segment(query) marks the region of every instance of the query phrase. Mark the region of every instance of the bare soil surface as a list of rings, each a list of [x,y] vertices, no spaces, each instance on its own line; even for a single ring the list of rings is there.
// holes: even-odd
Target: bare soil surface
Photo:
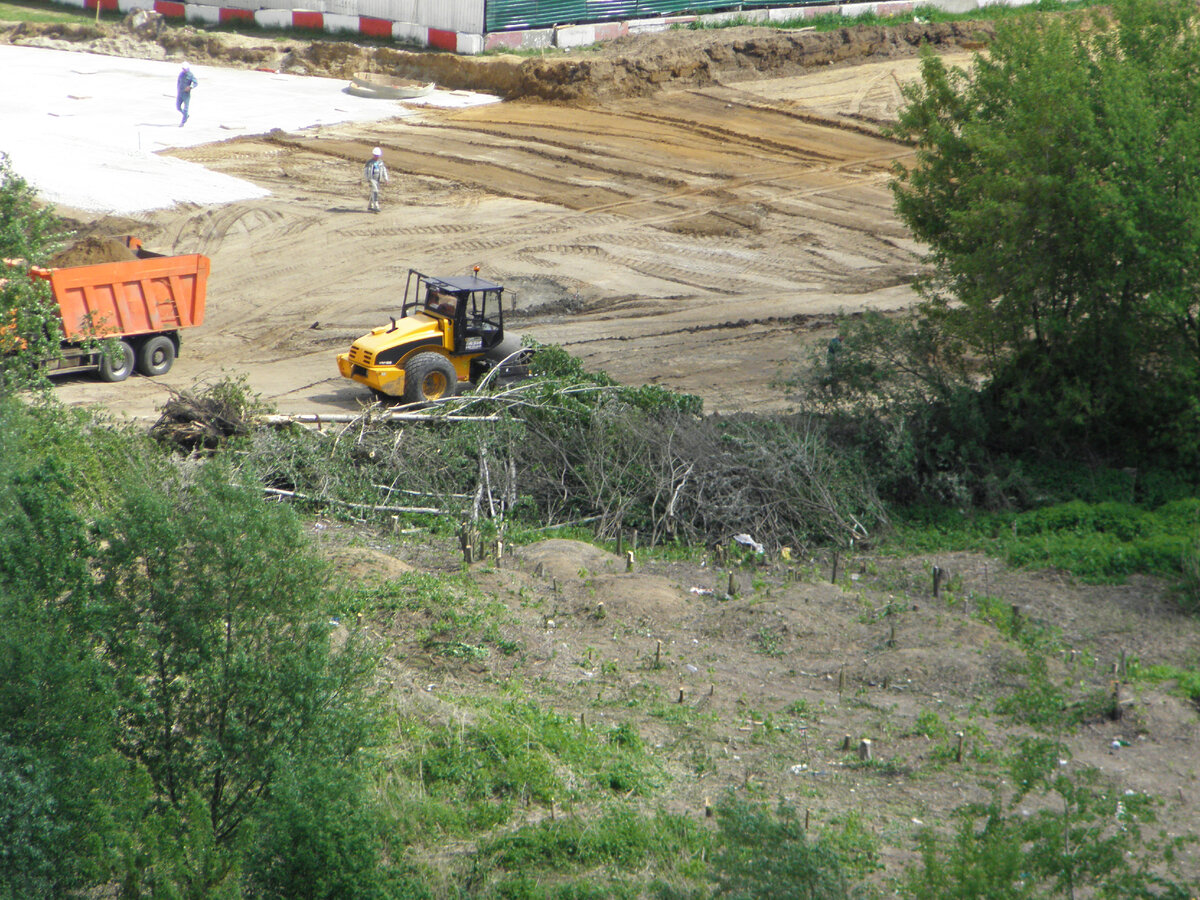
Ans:
[[[174,29],[148,36],[120,27],[29,26],[0,34],[11,42],[336,75],[372,70],[516,99],[460,110],[414,108],[415,115],[376,124],[271,134],[176,152],[178,156],[270,188],[270,198],[210,208],[178,208],[131,221],[78,216],[81,236],[136,233],[157,253],[205,253],[213,259],[206,323],[185,336],[179,360],[170,375],[106,386],[84,375],[63,380],[58,393],[67,403],[97,403],[124,414],[152,420],[174,387],[224,373],[238,373],[283,412],[349,411],[370,400],[368,392],[338,376],[333,356],[396,311],[409,267],[433,274],[459,274],[475,266],[508,289],[515,303],[510,329],[565,348],[624,382],[658,384],[700,395],[709,411],[781,408],[788,402],[779,386],[811,341],[824,339],[833,313],[865,309],[900,310],[910,304],[920,249],[893,216],[887,178],[911,149],[880,135],[900,101],[900,86],[917,75],[917,44],[926,40],[965,62],[990,34],[990,26],[912,26],[907,29],[851,28],[828,34],[749,28],[650,34],[579,53],[471,58],[332,42],[307,43]],[[378,144],[392,173],[379,216],[367,212],[360,164]]]
[[[1020,739],[1040,731],[998,709],[999,701],[1026,686],[1025,652],[978,615],[983,596],[1017,607],[1028,628],[1046,629],[1058,647],[1047,654],[1048,677],[1075,701],[1110,693],[1123,661],[1196,667],[1200,623],[1180,613],[1164,584],[1140,577],[1118,586],[1082,585],[1058,573],[1015,570],[975,553],[946,554],[922,559],[843,558],[834,584],[828,559],[766,559],[733,567],[734,595],[729,595],[730,571],[711,556],[689,561],[654,560],[637,551],[632,572],[623,556],[594,545],[558,539],[517,548],[500,560],[486,559],[470,566],[475,584],[508,609],[500,635],[521,649],[509,656],[494,652],[470,662],[429,653],[415,637],[428,624],[420,615],[388,614],[363,624],[387,649],[386,675],[403,709],[437,717],[456,709],[458,698],[491,694],[505,684],[602,735],[621,724],[634,726],[663,766],[666,808],[703,818],[706,801],[719,802],[728,790],[773,802],[780,797],[809,814],[815,830],[860,816],[881,845],[881,882],[914,861],[914,837],[924,826],[947,827],[952,809],[988,798],[992,784],[1006,791],[1004,761]],[[1145,792],[1160,799],[1157,823],[1145,832],[1152,849],[1166,836],[1200,835],[1200,718],[1196,707],[1161,684],[1123,681],[1120,719],[1098,714],[1039,732],[1065,744],[1064,773],[1095,766],[1119,791]],[[346,531],[331,523],[315,532],[341,572],[388,578],[401,566],[449,574],[461,571],[457,545]],[[1184,876],[1200,879],[1200,849],[1192,844],[1181,856]],[[930,566],[940,566],[950,587],[933,596]],[[863,738],[872,743],[869,762],[857,755]],[[957,761],[959,731],[963,733],[962,761]]]

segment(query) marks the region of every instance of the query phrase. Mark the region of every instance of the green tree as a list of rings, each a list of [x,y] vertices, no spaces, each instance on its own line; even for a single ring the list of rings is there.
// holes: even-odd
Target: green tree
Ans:
[[[383,844],[380,832],[381,817],[370,802],[371,793],[361,772],[327,765],[325,761],[283,760],[268,799],[256,817],[258,828],[250,857],[255,896],[270,900],[371,900],[388,896],[386,872],[379,862]]]
[[[116,753],[106,680],[87,643],[74,638],[90,596],[91,575],[86,523],[70,508],[71,483],[51,458],[28,471],[5,441],[0,461],[0,835],[0,898],[55,898],[110,873],[136,791]]]
[[[204,797],[216,841],[228,844],[270,791],[282,757],[298,758],[354,767],[360,760],[361,749],[374,743],[373,720],[365,693],[374,663],[352,644],[339,652],[332,649],[322,567],[307,552],[304,533],[289,509],[265,503],[250,490],[232,485],[228,469],[211,462],[192,480],[166,469],[152,474],[163,482],[152,484],[146,472],[136,473],[124,486],[124,501],[95,527],[103,546],[96,563],[103,574],[97,589],[97,632],[117,693],[123,753],[145,766],[161,799],[179,808],[193,791]]]
[[[934,274],[919,285],[925,299],[920,314],[938,322],[946,340],[981,361],[991,419],[1010,447],[1038,446],[1050,450],[1086,448],[1113,457],[1135,457],[1146,445],[1195,457],[1200,448],[1200,311],[1196,299],[1200,285],[1200,153],[1200,17],[1190,0],[1117,0],[1111,16],[1026,17],[1000,28],[986,56],[977,56],[971,70],[949,69],[931,53],[922,62],[922,82],[910,88],[893,135],[916,144],[915,163],[898,168],[893,186],[898,214],[928,246]]]
[[[64,228],[47,206],[39,204],[31,186],[13,170],[8,155],[0,151],[0,260],[20,260],[15,266],[0,265],[0,391],[50,386],[39,364],[59,354],[62,333],[56,306],[46,281],[27,278],[28,265],[43,265],[61,244]]]

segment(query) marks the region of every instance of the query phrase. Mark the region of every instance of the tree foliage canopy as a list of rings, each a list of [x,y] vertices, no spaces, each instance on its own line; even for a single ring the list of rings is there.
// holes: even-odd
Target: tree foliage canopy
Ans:
[[[369,749],[378,743],[380,722],[370,689],[375,662],[352,635],[339,646],[331,641],[324,568],[310,553],[301,526],[288,508],[265,504],[254,489],[238,486],[221,461],[179,467],[147,439],[112,430],[51,405],[29,408],[14,398],[0,398],[0,764],[0,817],[8,837],[0,857],[0,897],[62,897],[85,885],[109,884],[124,897],[169,897],[301,896],[285,887],[303,876],[310,882],[309,897],[375,896],[372,878],[381,873],[364,772]],[[305,808],[304,797],[338,795],[341,840],[316,849],[282,828],[310,829],[323,811]],[[345,868],[357,873],[353,892],[336,873]]]
[[[1200,382],[1200,266],[1200,15],[1189,0],[1118,0],[1111,16],[1026,17],[999,30],[986,55],[978,55],[971,70],[951,69],[932,53],[924,58],[921,82],[909,88],[894,135],[916,144],[916,163],[898,170],[893,186],[898,214],[928,246],[934,274],[920,285],[925,301],[922,312],[943,330],[943,340],[980,359],[996,421],[1015,447],[1034,443],[1053,450],[1088,448],[1104,456],[1122,456],[1150,443],[1195,455],[1200,421],[1195,389]]]
[[[60,244],[63,231],[61,224],[48,208],[38,203],[33,188],[13,170],[8,156],[0,151],[0,260],[20,260],[21,264],[11,267],[0,263],[0,392],[33,386],[48,387],[48,382],[38,364],[59,353],[62,334],[56,306],[46,282],[27,278],[25,265],[43,265]]]

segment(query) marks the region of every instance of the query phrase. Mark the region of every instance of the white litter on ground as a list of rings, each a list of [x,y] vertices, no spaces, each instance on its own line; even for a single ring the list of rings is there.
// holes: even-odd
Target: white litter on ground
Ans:
[[[181,63],[106,56],[29,47],[0,46],[0,152],[9,155],[13,167],[47,202],[79,210],[121,215],[169,207],[182,202],[209,205],[267,196],[270,192],[246,181],[210,171],[202,166],[157,154],[162,150],[224,141],[238,136],[264,134],[276,128],[291,132],[331,124],[376,121],[413,115],[407,101],[360,98],[344,92],[345,80],[196,65],[191,66],[200,83],[194,91],[188,123],[182,127],[175,106],[175,82]],[[422,105],[459,107],[497,101],[493,96],[459,91],[439,91],[420,99]]]

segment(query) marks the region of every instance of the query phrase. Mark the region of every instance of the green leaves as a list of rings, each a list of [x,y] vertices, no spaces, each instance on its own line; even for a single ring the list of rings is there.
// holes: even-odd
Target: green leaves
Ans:
[[[736,900],[769,900],[773,898],[802,898],[806,900],[837,900],[850,897],[850,892],[840,855],[824,843],[809,839],[794,810],[781,802],[775,814],[757,805],[732,801],[717,808],[720,837],[712,861],[716,896]]]
[[[1140,828],[1154,820],[1150,797],[1131,791],[1117,794],[1093,767],[1073,765],[1064,746],[1044,739],[1022,740],[1009,765],[1014,791],[1006,796],[998,787],[987,802],[969,804],[956,810],[957,827],[950,841],[938,837],[931,831],[924,832],[918,842],[922,863],[909,869],[905,895],[918,900],[972,900],[976,898],[1067,898],[1086,895],[1107,898],[1156,897],[1185,898],[1187,893],[1156,870],[1179,842],[1169,840],[1146,853]]]
[[[285,829],[288,810],[307,811],[308,824],[336,814],[357,828],[373,814],[363,799],[370,787],[359,776],[381,728],[369,689],[375,661],[350,638],[336,650],[331,642],[323,569],[310,555],[300,525],[288,508],[264,502],[254,489],[235,485],[220,460],[179,468],[147,439],[111,431],[58,410],[0,398],[0,763],[0,819],[17,842],[0,860],[0,897],[59,897],[84,886],[119,885],[123,896],[236,897],[249,882],[286,883],[298,872],[332,871],[354,860],[348,871],[361,871],[364,855],[377,862],[376,845],[347,841],[320,844],[320,855]],[[336,795],[339,802],[317,809],[295,800],[297,778],[307,797]],[[267,861],[248,852],[257,835],[275,843]],[[351,896],[339,887],[305,896]],[[265,868],[245,871],[247,859]]]
[[[0,393],[31,387],[47,388],[49,383],[39,368],[41,362],[58,354],[62,331],[56,307],[46,282],[27,278],[28,265],[42,265],[59,245],[63,228],[47,207],[38,204],[34,190],[12,168],[8,155],[0,151],[0,260],[12,259],[20,261],[11,268],[0,263]]]
[[[160,485],[132,479],[125,486],[125,500],[95,527],[105,546],[100,559],[101,644],[120,690],[119,713],[124,726],[124,752],[145,765],[162,797],[178,805],[189,790],[199,790],[207,802],[217,840],[229,840],[269,786],[279,753],[329,752],[341,764],[366,738],[363,722],[344,722],[345,701],[364,686],[365,666],[342,666],[330,653],[321,568],[305,553],[299,526],[287,508],[265,504],[256,495],[228,483],[229,473],[216,463],[206,466],[193,483],[174,477]]]
[[[1114,21],[1080,16],[1030,17],[999,29],[986,57],[977,57],[971,71],[949,70],[931,55],[923,63],[923,84],[910,89],[893,134],[916,145],[916,165],[897,169],[893,188],[898,214],[928,246],[935,273],[921,285],[926,302],[920,314],[936,319],[979,360],[994,432],[1011,439],[1010,446],[1058,452],[1086,449],[1111,457],[1134,458],[1150,449],[1194,457],[1197,449],[1171,423],[1188,414],[1200,380],[1200,326],[1195,299],[1200,288],[1200,155],[1194,151],[1200,140],[1200,79],[1185,76],[1200,70],[1200,35],[1195,7],[1184,0],[1126,1],[1113,6]]]

